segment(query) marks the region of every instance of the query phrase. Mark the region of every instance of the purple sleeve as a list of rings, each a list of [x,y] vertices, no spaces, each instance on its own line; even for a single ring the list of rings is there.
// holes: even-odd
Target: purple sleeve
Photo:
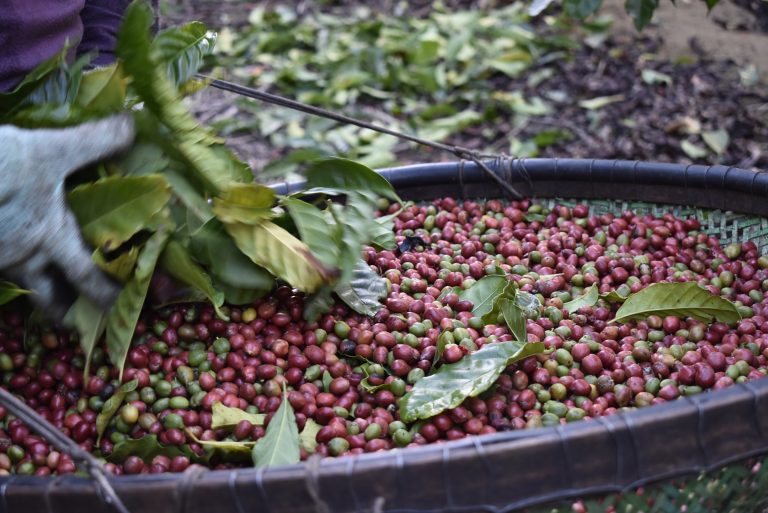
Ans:
[[[95,65],[100,66],[109,64],[115,60],[115,49],[117,34],[124,12],[131,0],[87,0],[80,14],[83,25],[83,38],[77,50],[78,55],[97,51],[97,57],[91,62]]]
[[[82,24],[79,14],[83,8],[84,0],[1,0],[0,17],[0,92],[11,90],[33,69],[42,62],[52,57],[61,50],[66,41],[76,46],[82,37]]]
[[[0,92],[12,90],[22,79],[40,63],[54,56],[69,40],[74,58],[75,48],[78,55],[93,52],[98,54],[92,64],[105,65],[114,61],[117,32],[129,0],[0,0],[0,77]]]

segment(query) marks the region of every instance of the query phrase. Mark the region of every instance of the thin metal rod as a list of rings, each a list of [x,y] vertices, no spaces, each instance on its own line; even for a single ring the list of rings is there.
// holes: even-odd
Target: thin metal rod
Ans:
[[[440,143],[390,129],[386,127],[364,121],[294,100],[227,81],[218,79],[203,75],[197,75],[201,79],[207,81],[212,87],[294,110],[375,131],[425,146],[451,153],[459,158],[473,161],[507,193],[512,199],[522,199],[523,197],[518,191],[489,168],[481,159],[488,156],[464,147]]]
[[[34,431],[43,437],[59,451],[68,454],[92,477],[104,500],[111,505],[120,513],[130,513],[111,485],[107,477],[107,472],[102,462],[83,449],[72,440],[67,437],[54,426],[22,401],[8,391],[0,387],[0,405],[6,407],[8,411],[21,420]]]

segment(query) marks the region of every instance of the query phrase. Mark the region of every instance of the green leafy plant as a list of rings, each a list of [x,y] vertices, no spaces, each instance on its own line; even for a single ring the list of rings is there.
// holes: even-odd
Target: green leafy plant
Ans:
[[[153,41],[149,36],[152,14],[144,2],[136,0],[127,9],[118,36],[116,65],[91,72],[82,71],[84,62],[69,66],[61,54],[38,68],[13,92],[0,96],[0,122],[28,126],[74,125],[86,120],[132,109],[137,128],[137,142],[126,155],[102,166],[69,193],[68,200],[86,239],[95,249],[93,261],[124,285],[113,307],[104,313],[81,297],[66,318],[80,332],[83,349],[88,356],[104,333],[110,361],[122,371],[139,315],[146,302],[150,281],[155,272],[164,272],[195,293],[193,297],[209,299],[222,319],[226,317],[220,307],[225,303],[245,304],[271,290],[278,280],[309,294],[308,302],[316,307],[308,312],[317,316],[333,303],[333,294],[356,310],[371,315],[380,307],[378,300],[386,290],[383,279],[360,262],[362,245],[374,243],[394,247],[394,237],[382,237],[382,232],[392,233],[392,218],[375,219],[380,197],[400,201],[389,183],[365,165],[342,159],[321,159],[308,166],[306,188],[284,197],[253,181],[251,170],[224,146],[215,134],[199,125],[182,103],[183,94],[200,86],[194,77],[210,52],[217,37],[197,22],[161,31]],[[0,298],[9,300],[26,292],[7,283]]]

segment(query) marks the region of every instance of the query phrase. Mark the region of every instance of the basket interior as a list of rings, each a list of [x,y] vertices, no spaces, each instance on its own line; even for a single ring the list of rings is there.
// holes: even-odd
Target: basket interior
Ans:
[[[695,218],[701,223],[701,230],[710,235],[716,236],[722,245],[739,242],[753,241],[760,249],[761,254],[765,254],[768,243],[768,219],[762,217],[721,210],[634,201],[606,200],[546,199],[538,202],[549,208],[558,205],[573,206],[580,203],[590,205],[590,213],[600,215],[609,213],[618,214],[625,211],[632,211],[638,214],[648,214],[658,217],[668,213],[682,219]]]

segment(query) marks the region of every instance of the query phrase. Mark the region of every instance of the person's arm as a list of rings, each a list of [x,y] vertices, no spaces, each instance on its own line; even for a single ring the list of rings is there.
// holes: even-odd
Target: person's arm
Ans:
[[[21,80],[39,64],[59,53],[68,40],[74,57],[76,45],[80,42],[83,30],[80,14],[84,5],[84,0],[2,0],[0,10],[0,67],[0,92],[12,90]]]
[[[11,90],[40,63],[56,55],[67,43],[71,45],[71,57],[92,53],[96,55],[91,64],[95,66],[103,66],[114,62],[117,34],[125,9],[131,0],[2,0],[0,11],[0,93]]]
[[[103,66],[112,63],[115,59],[115,49],[118,30],[125,10],[131,0],[86,0],[85,5],[80,13],[83,26],[83,37],[77,49],[78,56],[95,51],[96,55],[95,59],[90,63],[96,66]]]
[[[91,251],[83,241],[77,221],[67,205],[64,181],[73,172],[128,148],[133,140],[135,130],[130,114],[122,114],[72,127],[57,129],[25,129],[0,124],[0,196],[0,275],[33,291],[32,300],[51,318],[60,320],[79,292],[104,309],[110,305],[119,291],[118,287],[96,267],[91,258]]]
[[[61,129],[26,129],[0,124],[0,238],[0,276],[32,290],[32,299],[51,318],[60,319],[79,292],[101,307],[109,307],[119,288],[91,261],[91,250],[85,245],[76,220],[66,204],[64,181],[70,173],[127,148],[133,140],[134,130],[131,115],[126,114]],[[87,0],[50,0],[0,0],[0,49],[0,92],[11,90],[40,63],[56,55],[67,43],[71,47],[71,56],[97,52],[93,65],[106,65],[113,61],[118,28],[129,0]]]

